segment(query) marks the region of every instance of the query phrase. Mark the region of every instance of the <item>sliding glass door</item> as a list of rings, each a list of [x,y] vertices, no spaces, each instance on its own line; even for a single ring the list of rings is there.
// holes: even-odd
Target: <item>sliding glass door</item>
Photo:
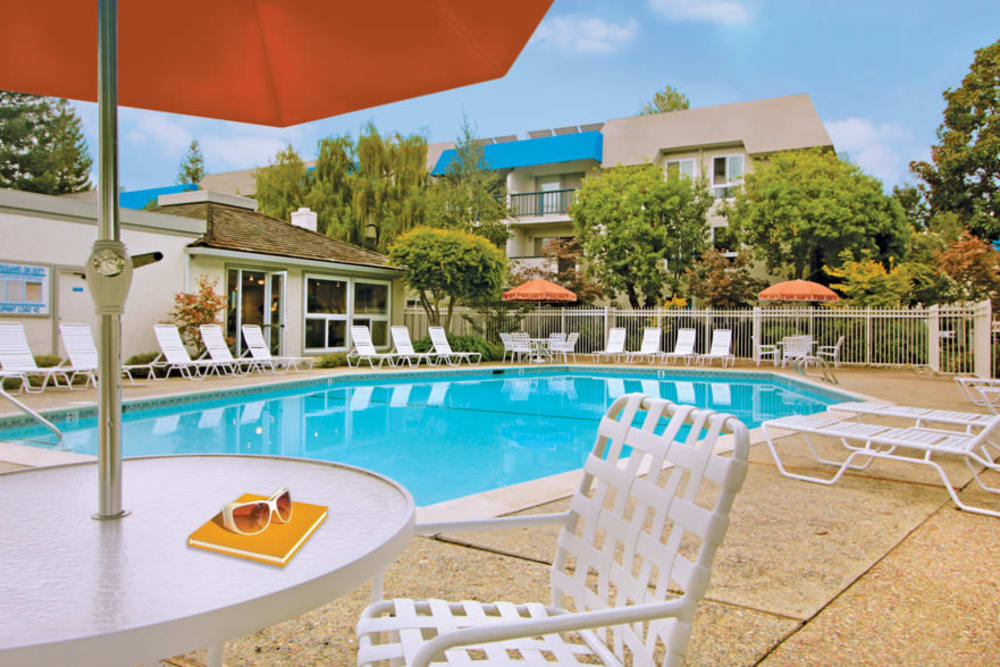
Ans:
[[[237,354],[241,354],[245,347],[241,332],[242,324],[254,324],[261,327],[265,340],[269,342],[272,354],[279,355],[283,354],[284,312],[283,306],[286,275],[284,271],[274,272],[252,269],[242,269],[230,268],[227,273],[227,338]]]

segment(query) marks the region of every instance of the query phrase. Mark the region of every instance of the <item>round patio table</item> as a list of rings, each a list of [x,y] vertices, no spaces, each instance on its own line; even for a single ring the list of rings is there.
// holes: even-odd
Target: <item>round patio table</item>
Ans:
[[[213,663],[221,658],[219,647],[223,641],[296,616],[333,600],[378,575],[403,551],[413,536],[415,509],[411,495],[396,482],[357,467],[308,460],[255,456],[197,455],[124,459],[123,465],[123,506],[131,515],[115,521],[92,520],[97,498],[97,462],[0,474],[0,564],[0,665],[135,665],[209,646]],[[266,495],[288,486],[294,500],[329,506],[328,517],[283,568],[186,546],[188,535],[218,512],[224,504],[247,492]]]

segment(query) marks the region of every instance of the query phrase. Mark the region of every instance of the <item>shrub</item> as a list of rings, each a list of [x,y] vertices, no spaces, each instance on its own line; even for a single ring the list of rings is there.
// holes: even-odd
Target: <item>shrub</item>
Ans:
[[[139,366],[146,365],[152,362],[160,354],[157,352],[147,352],[133,355],[125,360],[125,365],[135,365]],[[135,377],[143,378],[148,377],[148,371],[145,369],[135,369],[130,372]]]
[[[35,364],[42,368],[54,367],[62,363],[62,359],[60,356],[43,354],[35,356]]]
[[[313,368],[333,368],[347,365],[346,353],[334,353],[320,356],[314,360]]]
[[[196,292],[188,293],[181,292],[174,295],[174,310],[170,312],[171,321],[177,324],[181,337],[185,344],[194,347],[199,355],[205,351],[198,326],[204,324],[218,324],[218,314],[226,308],[226,300],[224,296],[216,293],[215,289],[218,279],[210,281],[207,275],[203,275],[198,278]]]

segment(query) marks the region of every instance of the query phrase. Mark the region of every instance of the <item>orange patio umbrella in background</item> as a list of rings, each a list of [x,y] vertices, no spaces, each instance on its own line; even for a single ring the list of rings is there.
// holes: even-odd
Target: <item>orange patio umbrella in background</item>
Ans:
[[[834,291],[821,284],[815,282],[798,279],[774,284],[760,292],[758,296],[760,301],[838,301],[839,297]]]
[[[556,302],[577,302],[577,297],[575,293],[555,283],[540,278],[531,280],[504,292],[502,297],[504,301]]]
[[[132,0],[118,5],[117,0],[41,0],[5,3],[0,29],[0,89],[93,101],[99,104],[98,237],[85,264],[88,284],[100,319],[98,352],[100,375],[98,469],[100,478],[98,519],[123,516],[121,504],[121,316],[130,285],[133,263],[120,239],[118,208],[117,104],[282,127],[504,76],[550,6],[553,0],[509,0],[501,5],[473,0],[368,0],[364,2],[317,0]],[[155,258],[136,258],[135,267]]]

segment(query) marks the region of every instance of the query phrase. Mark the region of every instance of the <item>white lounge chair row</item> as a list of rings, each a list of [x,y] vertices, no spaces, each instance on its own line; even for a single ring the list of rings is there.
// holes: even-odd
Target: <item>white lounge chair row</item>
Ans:
[[[683,328],[679,330],[674,350],[670,352],[660,351],[661,328],[648,326],[644,331],[639,350],[633,351],[625,351],[626,332],[624,328],[610,328],[606,349],[592,354],[595,362],[604,359],[630,363],[642,360],[652,363],[684,359],[689,366],[692,361],[702,364],[709,363],[717,359],[721,361],[723,366],[735,364],[735,356],[731,353],[732,341],[732,331],[728,329],[714,329],[709,353],[695,354],[696,332],[695,328]]]
[[[393,342],[393,351],[382,353],[378,352],[373,342],[369,328],[365,326],[351,326],[352,349],[347,354],[347,363],[353,366],[367,360],[372,368],[380,367],[387,362],[391,367],[407,362],[411,367],[425,360],[428,365],[436,365],[442,361],[449,365],[456,365],[464,361],[479,364],[483,358],[480,352],[459,352],[452,349],[443,328],[438,326],[429,327],[428,331],[432,346],[432,351],[419,353],[414,350],[408,328],[404,326],[392,326],[390,331]]]
[[[272,355],[259,325],[243,325],[241,329],[246,346],[245,356],[234,357],[227,344],[220,325],[214,324],[200,325],[199,330],[206,351],[200,358],[192,359],[182,341],[177,326],[170,324],[156,324],[153,328],[161,353],[150,365],[152,378],[162,380],[175,371],[183,377],[197,381],[212,374],[246,375],[253,371],[271,373],[311,369],[314,361],[311,357],[289,357]],[[162,379],[156,375],[155,370],[164,370]]]

